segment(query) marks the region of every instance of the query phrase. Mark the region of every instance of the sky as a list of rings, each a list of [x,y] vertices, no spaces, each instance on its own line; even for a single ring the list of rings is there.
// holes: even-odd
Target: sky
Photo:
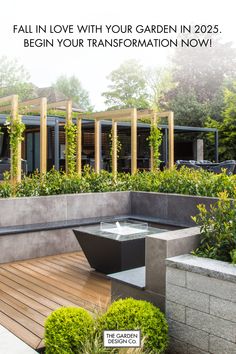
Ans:
[[[1,3],[0,40],[0,55],[5,55],[11,58],[17,58],[31,74],[31,82],[40,87],[50,86],[61,74],[78,76],[83,86],[89,93],[92,105],[94,105],[96,110],[105,110],[104,99],[100,94],[106,90],[109,83],[107,77],[110,72],[118,67],[123,61],[134,58],[140,61],[146,67],[165,66],[173,50],[168,48],[64,48],[55,47],[51,48],[24,47],[23,42],[25,38],[31,39],[42,38],[54,39],[81,38],[85,40],[89,38],[146,38],[171,38],[170,34],[114,34],[110,35],[97,33],[97,34],[82,35],[77,33],[71,34],[67,33],[61,34],[39,34],[13,33],[13,26],[30,25],[35,29],[35,25],[53,25],[73,25],[75,29],[77,25],[102,25],[104,29],[106,25],[131,25],[133,29],[138,25],[148,26],[155,25],[189,25],[202,24],[219,25],[222,41],[235,41],[236,35],[236,25],[235,16],[236,4],[235,0],[200,0],[196,1],[182,0],[96,0],[8,0]]]

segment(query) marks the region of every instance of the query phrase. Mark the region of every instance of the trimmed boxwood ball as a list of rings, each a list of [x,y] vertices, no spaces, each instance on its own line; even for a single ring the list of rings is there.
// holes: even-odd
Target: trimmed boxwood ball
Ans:
[[[82,345],[86,340],[88,336],[91,336],[94,330],[94,322],[93,318],[87,311],[82,308],[70,307],[63,307],[54,311],[50,314],[46,320],[45,325],[45,338],[46,354],[68,354],[81,353],[81,349]]]
[[[168,341],[168,326],[164,314],[155,306],[149,302],[141,300],[138,300],[131,298],[116,300],[108,309],[107,312],[98,319],[98,330],[102,332],[104,330],[141,330],[142,339],[144,339],[144,351],[150,353],[163,353],[167,347]]]

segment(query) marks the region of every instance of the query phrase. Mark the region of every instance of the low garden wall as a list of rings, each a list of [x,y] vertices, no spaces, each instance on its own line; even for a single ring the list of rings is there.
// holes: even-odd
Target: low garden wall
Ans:
[[[80,249],[72,230],[74,226],[69,226],[70,222],[74,220],[78,221],[77,226],[85,219],[92,221],[95,219],[98,221],[104,217],[120,216],[139,217],[144,220],[165,223],[187,227],[194,225],[191,216],[197,214],[197,205],[202,202],[208,206],[216,200],[215,198],[190,196],[163,193],[141,192],[127,192],[110,192],[88,193],[33,197],[11,198],[0,198],[0,249],[5,251],[0,253],[0,263],[56,254],[76,251]],[[30,230],[30,225],[34,226],[39,224],[38,230],[34,231]],[[51,229],[44,226],[48,223],[56,223]],[[21,226],[27,226],[24,232]],[[21,227],[21,231],[17,230],[18,225]]]
[[[175,225],[186,226],[194,226],[195,224],[191,217],[195,215],[199,212],[197,208],[197,204],[205,204],[208,209],[209,205],[217,201],[217,198],[185,195],[168,193],[142,192],[131,192],[131,211],[133,215],[143,215],[143,216],[159,218],[164,221]]]
[[[48,196],[32,197],[28,197],[0,199],[0,227],[31,224],[44,223],[77,219],[98,217],[115,215],[130,214],[130,209],[131,211],[129,192],[109,192],[105,193],[88,193]]]
[[[88,219],[92,220],[96,218],[125,215],[130,215],[130,203],[129,192],[112,192],[110,193],[92,193],[38,197],[31,197],[0,199],[0,250],[5,250],[0,252],[0,263],[2,263],[39,257],[63,253],[79,251],[80,247],[74,235],[72,226],[69,226],[73,220],[75,225],[80,223]],[[31,226],[35,229],[38,231],[31,231]]]
[[[166,260],[167,269],[166,290],[166,313],[169,324],[170,344],[169,352],[182,354],[193,353],[200,353],[204,354],[209,353],[215,354],[230,353],[236,353],[236,267],[232,264],[194,256],[190,255],[177,256]]]

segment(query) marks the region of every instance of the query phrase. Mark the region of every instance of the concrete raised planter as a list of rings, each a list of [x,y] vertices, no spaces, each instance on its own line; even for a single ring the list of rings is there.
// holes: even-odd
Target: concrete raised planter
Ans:
[[[127,214],[130,213],[130,203],[129,192],[109,192],[107,193],[88,193],[74,194],[50,196],[32,197],[14,198],[0,199],[0,227],[9,226],[43,223],[65,220],[65,221],[69,220],[87,218],[117,215]]]
[[[192,353],[201,353],[224,354],[236,353],[236,266],[227,263],[204,258],[201,258],[190,255],[177,256],[166,260],[167,269],[166,290],[166,312],[169,324],[170,336],[170,353],[179,353],[183,354]]]
[[[208,209],[209,205],[217,201],[217,198],[194,196],[175,194],[162,193],[146,192],[131,192],[130,199],[131,197],[131,211],[133,215],[141,215],[146,216],[150,218],[152,217],[159,218],[163,221],[168,222],[175,225],[186,226],[186,227],[195,226],[195,224],[191,218],[191,216],[198,214],[197,204],[205,204]]]
[[[80,249],[71,229],[77,225],[69,226],[71,220],[77,220],[79,225],[81,220],[91,218],[97,218],[117,216],[140,217],[147,221],[160,223],[173,224],[178,226],[189,227],[194,225],[191,216],[197,213],[197,205],[202,202],[208,206],[216,200],[214,198],[187,196],[161,193],[139,192],[108,192],[106,193],[92,193],[61,195],[53,196],[0,199],[0,249],[5,251],[0,253],[0,263],[37,257],[67,252],[72,252]],[[9,228],[21,226],[22,225],[29,226],[27,230],[19,232],[13,231],[9,233]],[[49,230],[44,226],[48,223],[58,223],[63,223],[64,230],[60,225]],[[31,225],[37,225],[38,223],[45,227],[41,230],[29,230]]]
[[[0,263],[8,262],[57,254],[78,251],[80,247],[71,229],[85,219],[90,219],[106,217],[117,215],[126,215],[130,213],[130,202],[129,193],[123,192],[115,192],[113,193],[93,193],[39,197],[0,199],[0,250],[5,250],[0,252]],[[35,229],[38,231],[31,231],[31,226]],[[66,226],[71,224],[74,223],[74,226]],[[21,230],[23,225],[26,230]],[[52,225],[53,223],[53,229],[50,229]]]

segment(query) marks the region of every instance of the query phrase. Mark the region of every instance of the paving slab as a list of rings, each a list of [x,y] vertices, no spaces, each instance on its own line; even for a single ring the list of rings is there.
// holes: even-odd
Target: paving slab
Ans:
[[[2,326],[0,326],[0,353],[11,354],[36,354],[37,352],[27,345],[21,340],[5,328]]]

